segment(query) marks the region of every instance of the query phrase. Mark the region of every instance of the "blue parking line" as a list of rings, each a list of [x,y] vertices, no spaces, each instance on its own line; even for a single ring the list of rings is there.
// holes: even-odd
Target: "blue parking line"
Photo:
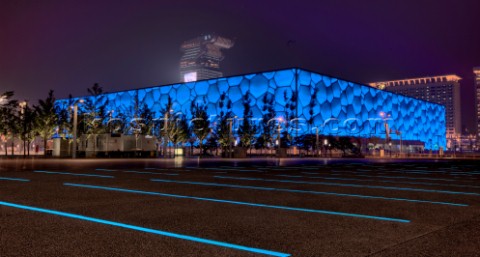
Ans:
[[[399,178],[411,180],[421,180],[440,181],[448,181],[453,182],[458,180],[452,179],[448,179],[434,178],[418,177],[414,177],[396,176],[382,176],[364,175],[351,175],[354,176],[364,177],[377,178],[381,178],[394,179]]]
[[[150,172],[142,171],[144,172],[139,171],[127,170],[129,171],[124,171],[122,172],[129,173],[146,174],[162,175],[166,175],[173,176],[180,175],[177,173],[164,173]]]
[[[389,183],[402,184],[422,185],[433,186],[458,187],[465,188],[480,188],[480,186],[465,185],[455,184],[443,184],[439,183],[423,182],[401,181],[384,180],[380,179],[372,179],[350,178],[329,177],[319,176],[312,176],[290,175],[274,175],[277,176],[295,178],[303,178],[318,179],[331,180],[348,181],[369,182]]]
[[[27,179],[20,178],[4,177],[0,177],[0,180],[16,181],[24,182],[28,182],[31,180]]]
[[[62,172],[44,171],[39,170],[35,170],[34,172],[39,173],[54,174],[65,175],[82,176],[93,177],[110,178],[115,178],[112,176],[98,175],[90,174],[76,173]]]
[[[8,202],[0,201],[0,205],[9,207],[48,214],[81,220],[128,229],[143,232],[179,239],[205,244],[238,250],[278,257],[287,257],[291,255],[289,254],[266,250],[258,248],[254,248],[250,247],[213,240],[191,236],[180,234],[159,230],[137,226],[128,224],[81,215],[36,207],[24,205],[17,204]]]
[[[205,182],[185,181],[171,180],[155,179],[151,179],[152,182],[163,182],[168,183],[187,184],[205,186],[227,187],[234,188],[247,189],[271,191],[302,193],[320,195],[329,195],[347,197],[355,197],[369,199],[375,199],[388,200],[401,201],[421,203],[425,203],[465,207],[470,206],[466,204],[453,203],[449,202],[443,202],[424,200],[420,200],[404,198],[395,198],[379,196],[340,193],[320,191],[302,190],[297,190],[281,188],[266,187],[254,186],[250,186],[231,184],[226,184]]]
[[[341,183],[321,182],[302,181],[288,180],[266,179],[254,178],[236,177],[218,176],[213,176],[216,178],[241,180],[260,181],[278,182],[285,183],[307,184],[318,185],[336,186],[347,187],[365,188],[380,189],[390,190],[411,191],[438,193],[450,194],[465,195],[480,196],[480,193],[454,191],[442,190],[423,189],[415,188],[394,187],[384,186],[374,186],[354,184],[345,184]]]
[[[106,171],[111,172],[118,171],[120,170],[108,169],[98,168],[94,170],[99,171]]]
[[[302,208],[283,206],[263,204],[236,201],[219,199],[189,196],[163,193],[146,191],[135,190],[119,188],[99,186],[82,184],[64,183],[65,186],[81,187],[85,188],[124,192],[159,196],[186,199],[214,202],[257,207],[295,211],[311,213],[315,213],[331,215],[351,217],[396,222],[406,223],[410,222],[409,220],[394,218],[378,216],[367,215],[333,211],[313,209]]]

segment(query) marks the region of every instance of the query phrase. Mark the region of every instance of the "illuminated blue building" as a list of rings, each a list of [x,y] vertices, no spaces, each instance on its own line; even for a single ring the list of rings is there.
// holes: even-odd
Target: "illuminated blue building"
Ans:
[[[223,92],[231,102],[234,115],[243,117],[243,96],[249,94],[251,110],[254,118],[261,118],[263,114],[264,97],[273,98],[273,104],[277,117],[286,117],[287,113],[297,121],[295,126],[296,130],[291,132],[300,135],[308,133],[316,133],[317,127],[321,135],[353,136],[366,138],[373,137],[386,138],[385,127],[389,128],[391,139],[401,139],[395,132],[400,132],[403,140],[414,140],[425,142],[425,149],[437,149],[446,146],[446,127],[444,106],[384,91],[364,85],[339,79],[305,70],[295,68],[199,81],[110,93],[106,93],[99,105],[106,105],[106,110],[115,110],[115,113],[130,113],[136,104],[146,105],[161,117],[160,110],[165,107],[169,97],[173,100],[173,110],[186,114],[187,118],[191,117],[190,108],[192,101],[208,105],[207,111],[213,120],[221,110],[218,103]],[[68,99],[57,100],[59,107],[67,107]],[[387,114],[383,119],[379,113]]]

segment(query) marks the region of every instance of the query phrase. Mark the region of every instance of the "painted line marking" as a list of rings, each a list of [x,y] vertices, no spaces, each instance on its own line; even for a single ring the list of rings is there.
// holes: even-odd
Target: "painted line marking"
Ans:
[[[110,178],[115,178],[112,176],[99,175],[89,174],[78,173],[60,172],[46,171],[38,170],[33,171],[37,173],[54,174],[65,175],[82,176],[93,177]]]
[[[372,179],[350,178],[331,177],[315,176],[311,176],[291,175],[273,175],[283,177],[298,178],[320,179],[329,180],[351,181],[366,182],[373,182],[384,183],[407,184],[417,185],[438,186],[451,187],[474,188],[480,188],[480,186],[465,185],[455,184],[443,184],[439,183],[423,182],[401,181],[397,181],[378,179]]]
[[[348,197],[355,197],[369,199],[375,199],[388,200],[401,201],[423,203],[446,205],[465,207],[470,206],[467,204],[463,204],[448,202],[443,202],[424,200],[420,200],[404,198],[395,198],[379,196],[364,195],[358,194],[351,194],[330,192],[320,191],[302,190],[298,190],[281,188],[267,187],[253,186],[249,186],[233,184],[226,184],[205,182],[187,181],[170,180],[156,179],[151,179],[152,182],[161,182],[170,183],[187,184],[205,186],[210,186],[227,187],[245,189],[252,189],[257,190],[272,191],[287,192],[302,193],[320,195],[328,195]]]
[[[165,173],[149,172],[145,171],[141,172],[142,171],[136,171],[131,170],[127,171],[122,171],[125,173],[129,173],[146,174],[163,175],[175,176],[180,174],[177,173]]]
[[[19,178],[5,177],[0,177],[0,180],[16,181],[25,182],[30,182],[30,180],[28,179]]]
[[[118,171],[120,170],[108,169],[104,169],[98,168],[94,170],[101,171],[108,171],[109,172]]]
[[[80,187],[94,189],[132,193],[169,197],[213,202],[224,203],[257,207],[276,209],[294,211],[332,215],[341,216],[360,218],[370,219],[395,222],[406,223],[410,222],[410,220],[394,218],[378,216],[367,215],[333,211],[313,209],[302,208],[283,206],[263,204],[256,203],[227,200],[212,198],[197,197],[191,196],[180,195],[146,191],[126,189],[120,188],[99,186],[93,185],[82,184],[68,183],[64,183],[65,186]]]
[[[441,181],[449,181],[453,182],[458,180],[452,179],[446,179],[436,178],[418,177],[414,177],[396,176],[382,176],[364,175],[352,175],[355,176],[363,177],[378,178],[383,178],[392,179],[401,178],[411,180],[422,180]]]
[[[278,257],[286,257],[290,256],[290,254],[249,247],[245,246],[239,245],[218,241],[202,238],[180,234],[159,230],[137,226],[128,224],[81,215],[59,211],[12,203],[8,202],[0,201],[0,205],[9,207],[43,213],[64,217],[87,221],[101,224],[108,225],[143,232],[179,239],[217,246],[227,248],[261,254]]]
[[[245,180],[262,181],[277,182],[286,183],[307,184],[320,185],[337,186],[348,187],[365,188],[382,189],[389,190],[412,191],[449,194],[465,195],[480,196],[480,193],[466,192],[453,191],[441,190],[424,189],[414,188],[393,187],[385,186],[374,186],[354,184],[330,183],[332,182],[317,182],[303,181],[287,180],[267,179],[253,178],[237,177],[215,176],[215,178],[228,179]]]

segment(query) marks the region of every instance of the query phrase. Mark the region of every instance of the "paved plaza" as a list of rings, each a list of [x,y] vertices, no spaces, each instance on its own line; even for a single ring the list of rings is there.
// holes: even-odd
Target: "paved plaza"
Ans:
[[[217,257],[280,256],[318,257],[323,256],[369,256],[373,257],[406,256],[480,256],[480,168],[477,161],[393,160],[271,159],[222,160],[214,159],[181,161],[149,159],[42,160],[26,159],[0,160],[0,256],[160,256],[164,257],[191,256]]]

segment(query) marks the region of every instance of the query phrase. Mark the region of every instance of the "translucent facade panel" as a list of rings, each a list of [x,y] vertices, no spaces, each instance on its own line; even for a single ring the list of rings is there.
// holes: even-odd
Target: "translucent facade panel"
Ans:
[[[219,103],[220,96],[225,92],[227,100],[232,101],[232,111],[241,119],[243,115],[243,107],[244,95],[248,93],[250,97],[250,105],[255,118],[261,118],[263,111],[263,99],[266,94],[275,100],[273,104],[277,117],[285,117],[288,113],[290,118],[298,118],[301,124],[293,133],[297,135],[314,132],[318,127],[320,133],[326,135],[341,135],[385,138],[385,122],[391,131],[391,139],[401,139],[395,132],[400,132],[402,140],[418,140],[424,142],[426,149],[436,149],[446,146],[445,110],[443,106],[380,90],[360,84],[350,82],[300,69],[287,69],[281,70],[193,82],[140,89],[105,94],[97,104],[106,104],[106,110],[114,110],[115,115],[122,113],[128,117],[133,116],[136,105],[146,105],[160,118],[160,111],[166,104],[170,96],[175,112],[183,112],[187,118],[191,117],[190,108],[192,102],[208,105],[208,113],[214,117],[220,112]],[[61,99],[56,101],[59,107],[68,108],[68,99]],[[386,120],[381,117],[381,113],[385,114]]]

